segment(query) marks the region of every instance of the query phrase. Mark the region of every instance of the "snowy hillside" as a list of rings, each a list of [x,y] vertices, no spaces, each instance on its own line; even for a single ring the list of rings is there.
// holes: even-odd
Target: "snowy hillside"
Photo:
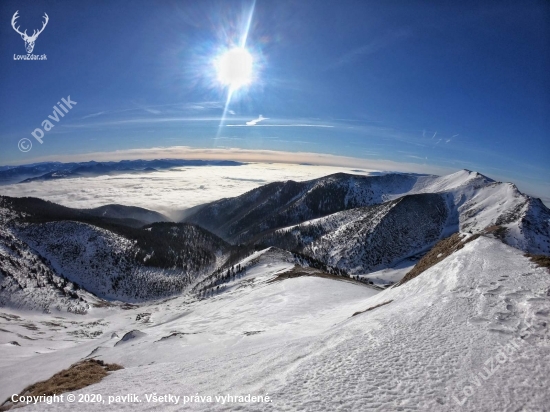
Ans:
[[[447,196],[448,208],[450,212],[450,224],[454,231],[478,233],[494,226],[501,227],[501,237],[509,244],[531,253],[550,254],[550,210],[538,199],[532,198],[521,193],[513,183],[496,182],[476,172],[463,170],[456,173],[436,179],[430,182],[416,185],[413,189],[412,193],[440,193]]]
[[[295,182],[291,181],[274,183],[258,188],[238,197],[222,200],[208,204],[187,218],[187,221],[195,223],[232,242],[254,241],[275,229],[287,227],[346,210],[379,204],[411,194],[438,194],[445,197],[448,217],[443,235],[447,236],[458,231],[477,233],[493,226],[501,227],[500,233],[506,242],[528,252],[550,254],[550,211],[538,200],[522,194],[514,184],[497,182],[476,172],[463,170],[443,177],[400,174],[389,174],[381,176],[357,176],[340,173],[305,182]],[[335,221],[340,221],[341,217],[336,215]]]
[[[300,251],[324,262],[329,265],[344,269],[352,274],[363,274],[382,268],[389,267],[406,258],[426,250],[439,240],[446,226],[447,211],[444,197],[433,194],[410,195],[376,206],[353,209],[337,213],[292,227],[279,230],[261,239],[260,243]]]
[[[412,189],[420,177],[416,175],[398,174],[390,174],[379,176],[362,176],[340,173],[304,182],[291,181],[272,183],[261,187],[234,198],[220,200],[206,205],[184,220],[195,223],[230,241],[237,243],[245,242],[266,231],[299,223],[343,210],[382,203],[392,197],[405,194]],[[423,180],[436,178],[423,176]]]
[[[350,276],[348,272],[327,264],[321,261],[302,254],[294,253],[275,247],[269,247],[250,254],[250,255],[236,264],[220,268],[196,283],[190,291],[194,296],[201,298],[209,298],[245,285],[249,286],[263,277],[275,275],[284,277],[317,276],[355,283],[378,289],[371,282],[358,280]]]
[[[452,174],[436,177],[431,177],[426,178],[422,177],[418,178],[415,184],[409,193],[436,193],[454,190],[460,187],[469,186],[480,188],[495,181],[477,172],[473,172],[469,170],[464,169]]]
[[[449,176],[387,175],[374,178],[339,174],[299,184],[291,181],[263,186],[238,198],[226,199],[201,207],[192,218],[234,241],[252,240],[248,243],[231,245],[204,228],[190,223],[159,222],[148,224],[139,219],[160,218],[141,208],[128,220],[129,208],[109,207],[96,215],[31,198],[0,198],[0,401],[82,359],[91,358],[123,365],[100,382],[77,392],[101,394],[104,398],[134,394],[140,399],[134,402],[112,401],[107,410],[240,410],[370,411],[403,410],[454,411],[542,411],[549,404],[550,348],[550,273],[523,255],[525,251],[548,254],[550,245],[550,211],[538,200],[521,194],[513,184],[496,182],[474,172],[462,171]],[[71,409],[69,404],[27,406],[28,411]],[[262,396],[261,402],[232,401],[227,396]],[[178,400],[150,402],[152,394],[180,396]],[[97,405],[80,403],[77,410],[97,410]],[[406,281],[389,286],[406,275]]]
[[[98,218],[94,222],[111,230],[86,223],[69,220],[59,220],[64,210],[70,210],[69,217],[82,218],[77,209],[59,208],[53,204],[47,205],[47,210],[55,213],[22,212],[6,197],[0,207],[0,305],[49,311],[54,309],[84,312],[90,308],[88,302],[98,302],[97,298],[125,302],[149,301],[181,293],[223,263],[231,251],[229,246],[220,239],[198,227],[186,224],[157,223],[140,228],[135,228],[111,224],[112,220],[104,221]]]
[[[0,225],[0,307],[7,307],[36,310],[48,312],[54,309],[76,313],[84,313],[90,308],[89,301],[97,301],[92,296],[78,289],[77,285],[69,281],[52,270],[43,257],[36,253],[26,244],[17,237],[7,228]]]
[[[190,282],[192,276],[179,270],[164,269],[140,265],[133,258],[139,252],[132,241],[100,228],[81,223],[68,221],[66,222],[53,222],[37,225],[30,225],[17,231],[21,238],[42,256],[47,259],[56,272],[100,298],[129,302],[147,300],[182,292]]]
[[[419,177],[410,192],[417,194],[403,196],[391,195],[394,200],[374,206],[349,209],[305,222],[301,224],[279,229],[259,238],[256,242],[263,246],[272,245],[305,253],[330,265],[344,269],[353,274],[364,274],[393,266],[404,259],[426,251],[439,240],[459,231],[472,233],[493,232],[508,244],[530,253],[541,254],[550,254],[550,212],[539,199],[534,199],[524,195],[512,184],[495,182],[475,172],[461,171],[454,174],[438,178],[428,177]]]
[[[547,269],[536,267],[516,249],[482,236],[404,285],[377,293],[364,285],[315,276],[292,277],[278,281],[270,281],[293,269],[284,257],[279,262],[276,254],[262,258],[261,253],[250,257],[249,274],[234,287],[214,297],[197,301],[183,297],[126,311],[99,309],[89,318],[93,326],[72,322],[70,317],[50,319],[46,316],[5,312],[0,319],[1,326],[0,364],[4,372],[0,387],[0,396],[5,398],[32,382],[49,376],[86,355],[121,364],[126,368],[113,373],[101,382],[76,392],[109,395],[137,394],[139,403],[115,403],[101,408],[112,410],[236,410],[334,410],[357,411],[414,410],[445,411],[543,411],[550,402],[550,394],[547,390],[550,373],[549,288]],[[268,402],[234,403],[215,396],[268,395]],[[17,340],[21,346],[9,345],[24,324],[35,324],[38,330],[25,332],[35,340]],[[148,403],[146,396],[154,393],[180,396],[178,405],[174,402]],[[28,411],[66,410],[68,404],[27,406]],[[183,403],[183,396],[204,395],[204,402]],[[57,336],[48,331],[47,321],[59,324]],[[81,403],[78,410],[96,410],[98,405]],[[82,335],[87,329],[98,333]],[[138,314],[148,313],[146,321]],[[31,377],[28,369],[37,371]]]

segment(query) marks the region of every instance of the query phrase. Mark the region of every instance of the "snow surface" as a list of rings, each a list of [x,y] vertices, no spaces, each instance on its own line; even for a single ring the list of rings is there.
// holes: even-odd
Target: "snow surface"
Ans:
[[[433,179],[429,177],[420,177],[410,193],[441,193],[447,196],[448,206],[450,213],[449,225],[446,236],[457,231],[477,233],[495,225],[499,225],[506,229],[505,239],[508,244],[531,253],[550,254],[550,213],[540,200],[522,194],[513,183],[496,182],[491,179],[476,172],[462,170],[455,173]]]
[[[521,252],[494,239],[480,237],[403,286],[390,288],[379,293],[358,284],[316,277],[302,277],[267,283],[274,276],[291,268],[290,263],[264,251],[249,258],[247,277],[214,298],[196,301],[181,297],[124,311],[119,308],[95,308],[84,318],[68,314],[61,319],[42,314],[5,310],[0,320],[0,398],[5,398],[32,382],[45,378],[91,353],[101,359],[122,364],[126,369],[113,372],[101,382],[76,392],[109,395],[138,394],[142,403],[120,403],[99,408],[110,410],[171,410],[378,411],[417,410],[440,411],[542,411],[549,406],[550,347],[548,326],[550,313],[550,275],[546,269],[536,267]],[[143,395],[152,393],[181,395],[269,395],[274,402],[240,404],[198,403],[173,405],[147,403]],[[520,348],[505,359],[494,373],[485,380],[479,375],[513,341]],[[27,406],[28,411],[74,410],[74,405],[66,404]],[[137,337],[116,346],[126,332],[141,331]],[[77,410],[98,410],[98,405],[80,403]],[[74,332],[100,330],[100,335],[91,337]],[[136,319],[137,313],[150,313],[146,321]],[[21,339],[15,334],[23,332],[34,340]],[[37,325],[37,330],[24,329],[29,322]],[[45,323],[52,321],[63,325],[57,328]],[[14,338],[21,346],[9,345]],[[12,314],[22,318],[8,320]]]
[[[412,258],[407,258],[390,268],[386,268],[381,270],[372,272],[367,275],[361,276],[372,281],[374,284],[382,286],[386,285],[390,285],[399,282],[415,265],[420,258],[414,257]]]

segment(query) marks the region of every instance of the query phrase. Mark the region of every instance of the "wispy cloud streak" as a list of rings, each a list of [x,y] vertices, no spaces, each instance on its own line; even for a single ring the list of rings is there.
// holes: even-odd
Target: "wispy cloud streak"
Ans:
[[[398,41],[409,36],[409,32],[405,30],[401,30],[395,32],[389,33],[374,40],[369,43],[357,48],[351,50],[341,56],[332,64],[327,67],[327,70],[333,70],[353,63],[363,57],[371,55],[394,44]]]
[[[247,126],[253,126],[257,125],[261,121],[269,119],[269,118],[264,117],[260,114],[258,118],[252,120],[247,122],[246,123]]]
[[[315,124],[256,124],[253,126],[258,127],[308,127],[329,128],[333,128],[334,126],[333,125]],[[224,126],[229,127],[248,127],[252,125],[244,124],[229,124]]]

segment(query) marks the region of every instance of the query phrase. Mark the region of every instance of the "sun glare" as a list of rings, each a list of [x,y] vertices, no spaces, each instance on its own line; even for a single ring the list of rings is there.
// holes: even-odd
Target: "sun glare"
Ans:
[[[253,59],[251,54],[244,48],[233,48],[220,56],[216,64],[218,79],[222,84],[230,87],[235,90],[250,83],[252,79],[253,65]]]

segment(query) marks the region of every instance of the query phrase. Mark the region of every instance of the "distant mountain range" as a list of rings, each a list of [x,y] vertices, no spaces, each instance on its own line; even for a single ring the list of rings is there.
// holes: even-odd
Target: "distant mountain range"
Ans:
[[[476,172],[464,170],[447,176],[400,174],[361,176],[340,173],[304,182],[285,181],[268,184],[233,198],[223,199],[190,210],[183,222],[175,223],[160,213],[136,207],[108,205],[93,209],[73,209],[39,199],[0,197],[0,304],[29,308],[45,308],[58,307],[77,312],[86,311],[95,300],[116,300],[124,302],[139,302],[171,296],[190,290],[197,284],[214,284],[227,275],[223,272],[253,251],[275,246],[300,256],[297,264],[313,266],[331,274],[361,276],[394,266],[405,260],[428,252],[437,242],[455,233],[487,234],[526,252],[550,255],[550,211],[539,200],[522,194],[513,184],[497,182]],[[105,165],[93,164],[73,170],[106,170]],[[114,167],[131,164],[143,168],[145,162],[117,162]],[[170,161],[163,161],[154,164],[175,165]]]
[[[141,172],[152,172],[161,169],[167,169],[175,167],[198,166],[238,166],[243,164],[241,163],[232,161],[167,159],[157,159],[153,160],[124,160],[116,162],[97,162],[93,161],[87,162],[68,163],[52,162],[39,163],[17,166],[4,166],[0,167],[0,184],[8,184],[24,182],[41,181],[80,177],[86,177],[122,173]]]

